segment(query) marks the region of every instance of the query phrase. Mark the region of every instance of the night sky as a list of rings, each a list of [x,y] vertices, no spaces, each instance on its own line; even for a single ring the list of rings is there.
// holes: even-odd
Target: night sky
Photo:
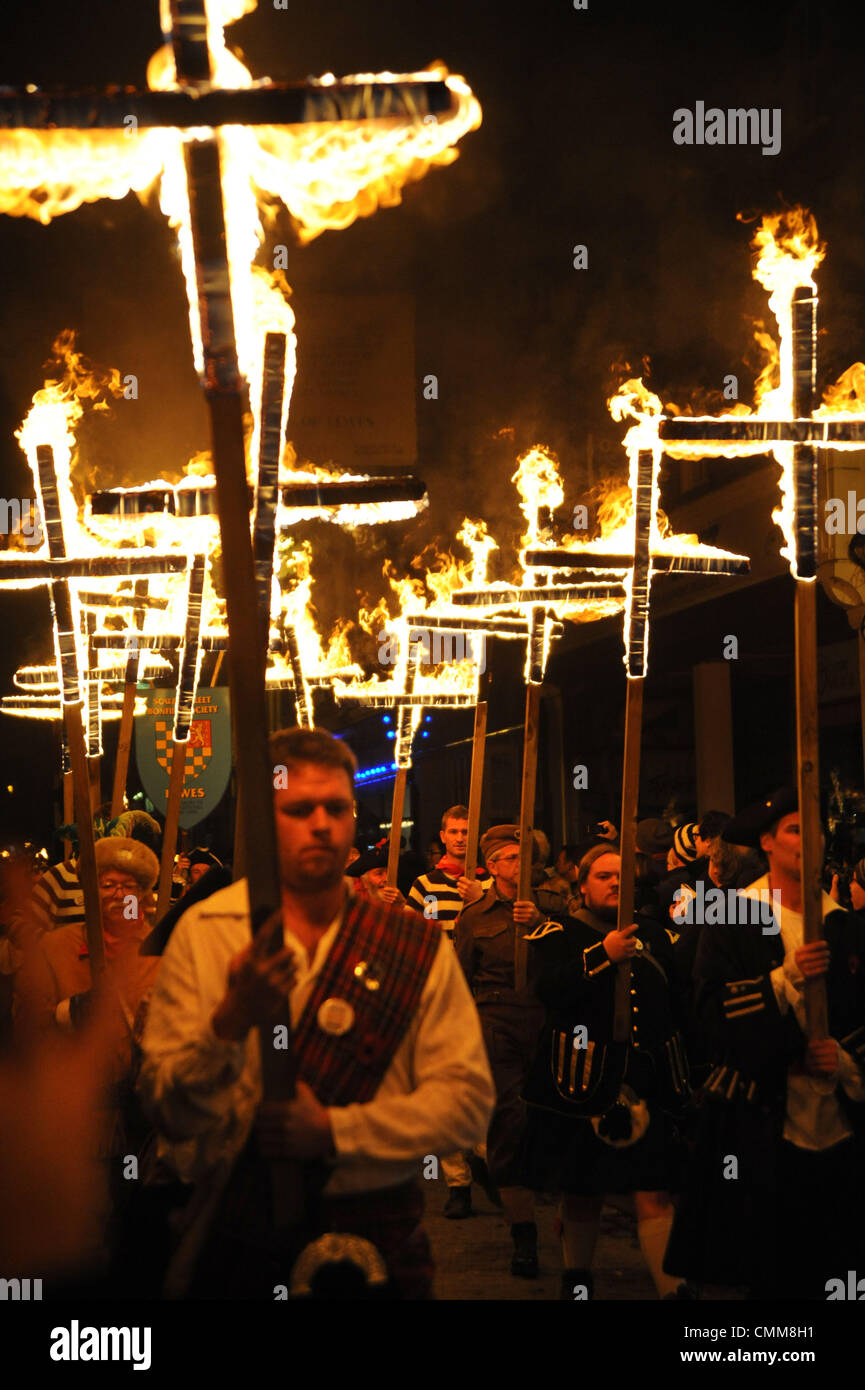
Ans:
[[[519,518],[509,477],[518,451],[540,441],[558,452],[569,496],[579,498],[590,434],[597,469],[622,473],[621,430],[607,415],[605,400],[628,362],[638,375],[647,356],[651,388],[684,407],[692,389],[718,393],[726,373],[736,372],[745,401],[755,372],[751,320],[767,316],[764,292],[749,278],[749,229],[736,219],[800,201],[813,210],[830,252],[820,272],[823,386],[865,353],[863,240],[865,190],[856,153],[865,146],[865,104],[861,101],[864,33],[840,3],[615,6],[592,0],[586,12],[563,0],[509,6],[466,0],[376,0],[375,6],[319,1],[278,10],[266,4],[232,31],[254,75],[297,81],[309,74],[417,70],[438,59],[465,76],[484,108],[483,126],[463,140],[457,162],[406,188],[402,203],[293,252],[288,274],[301,306],[304,291],[410,292],[416,301],[418,471],[428,482],[431,506],[426,518],[369,536],[357,582],[372,583],[386,553],[402,568],[432,537],[446,543],[465,513],[485,516],[501,543],[515,537]],[[58,330],[74,327],[88,356],[139,376],[140,396],[91,429],[86,442],[94,468],[123,467],[123,481],[154,475],[153,457],[174,474],[207,440],[206,412],[189,353],[184,290],[171,236],[158,212],[129,199],[85,207],[45,228],[25,219],[0,218],[0,484],[4,497],[28,495],[29,472],[14,440]],[[89,0],[83,4],[6,0],[0,18],[0,83],[13,86],[143,84],[147,60],[160,41],[155,0]],[[56,767],[56,742],[47,727],[3,718],[0,835],[45,827],[45,789]],[[673,143],[673,111],[700,102],[716,107],[781,107],[782,147],[774,158],[753,147],[680,147]],[[10,693],[14,668],[50,654],[46,599],[32,593],[0,596],[0,692]],[[438,375],[439,400],[424,402],[420,382],[427,372]],[[573,269],[573,246],[588,246],[588,269]],[[350,542],[340,537],[329,560],[351,553]],[[287,218],[277,239],[291,239]]]

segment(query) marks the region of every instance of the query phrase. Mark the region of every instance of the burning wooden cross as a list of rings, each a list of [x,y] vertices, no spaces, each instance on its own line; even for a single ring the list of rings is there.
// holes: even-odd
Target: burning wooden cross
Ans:
[[[658,434],[667,455],[678,458],[726,457],[766,453],[767,445],[781,466],[782,507],[772,516],[785,532],[784,554],[795,581],[795,665],[799,812],[801,836],[801,875],[804,942],[822,939],[822,829],[820,815],[819,738],[817,667],[816,577],[819,544],[818,471],[821,450],[858,448],[865,444],[865,420],[817,405],[817,296],[813,273],[823,257],[814,223],[795,209],[783,217],[765,218],[753,244],[760,252],[753,274],[771,294],[770,303],[780,327],[780,385],[760,402],[759,415],[657,419]],[[810,1039],[826,1038],[828,1030],[825,982],[822,978],[805,982],[807,1029]]]
[[[232,649],[231,673],[238,739],[238,772],[246,814],[247,865],[252,916],[257,926],[279,900],[275,839],[269,802],[273,784],[265,747],[264,633],[254,622],[256,582],[248,528],[243,436],[244,382],[238,360],[232,292],[239,296],[250,319],[249,291],[230,270],[230,257],[238,263],[236,227],[226,240],[223,180],[231,173],[233,202],[251,199],[250,180],[297,209],[308,227],[315,219],[316,189],[328,189],[327,140],[320,127],[335,131],[333,161],[350,192],[373,181],[390,159],[389,176],[395,186],[418,173],[410,154],[440,161],[455,140],[479,121],[479,109],[462,81],[425,73],[404,79],[325,81],[291,86],[252,82],[242,65],[227,51],[216,23],[209,26],[204,0],[171,0],[169,42],[174,73],[161,57],[161,83],[171,90],[57,96],[39,91],[7,92],[0,98],[0,125],[10,131],[55,131],[65,138],[65,184],[70,185],[69,161],[80,157],[90,173],[67,202],[29,197],[47,175],[25,157],[26,142],[6,137],[3,207],[45,219],[85,200],[118,193],[119,186],[143,188],[166,169],[163,193],[175,220],[190,231],[182,246],[191,302],[193,339],[209,402]],[[318,143],[315,171],[298,172],[298,129],[312,123]],[[317,213],[318,228],[350,222],[343,192]],[[360,167],[365,139],[382,122],[382,149]],[[244,321],[244,370],[252,375],[257,351]],[[98,160],[87,162],[91,152],[108,154],[97,177]],[[179,175],[175,158],[180,140],[185,171]],[[45,136],[43,151],[48,164],[51,137]],[[248,267],[250,251],[248,229],[244,229]]]
[[[470,708],[477,704],[477,689],[449,690],[445,688],[436,689],[434,678],[422,678],[424,642],[408,631],[404,647],[395,634],[392,640],[399,645],[394,676],[389,682],[335,682],[334,688],[338,704],[354,700],[370,707],[396,710],[394,761],[394,785],[387,871],[387,885],[394,888],[397,883],[403,814],[408,773],[412,765],[412,741],[425,708]],[[426,690],[416,688],[426,681]]]
[[[408,617],[409,641],[426,640],[433,648],[437,633],[440,640],[460,636],[467,637],[473,648],[479,641],[483,655],[487,638],[500,637],[510,640],[529,639],[530,625],[526,619],[519,618],[420,614]],[[486,700],[478,699],[476,704],[470,772],[465,862],[465,876],[473,879],[476,874],[485,758],[488,705]],[[479,661],[479,672],[483,669]],[[478,655],[473,651],[475,661]],[[557,631],[562,627],[556,624]]]
[[[81,617],[73,580],[82,578],[175,572],[185,565],[183,556],[147,555],[130,552],[128,556],[74,557],[67,556],[54,451],[50,444],[28,448],[45,539],[47,555],[0,560],[0,588],[34,580],[48,586],[53,621],[58,682],[73,782],[74,808],[79,840],[78,871],[85,902],[85,927],[94,986],[98,984],[104,965],[104,947],[94,845],[90,779],[83,715],[87,686],[83,674],[85,661],[81,652]]]
[[[563,630],[561,620],[567,616],[589,619],[603,617],[621,607],[625,588],[621,578],[610,582],[560,584],[526,569],[526,548],[549,538],[551,513],[563,502],[564,493],[555,455],[537,445],[520,457],[513,479],[517,486],[526,523],[520,554],[524,582],[514,585],[493,582],[455,590],[450,599],[457,606],[493,609],[499,616],[495,621],[504,621],[507,614],[516,611],[524,625],[526,648],[525,678],[526,692],[520,810],[520,853],[518,899],[530,899],[541,692],[553,635]],[[525,986],[527,970],[525,937],[518,932],[516,940],[515,975],[518,989]]]
[[[626,595],[623,627],[626,692],[620,844],[619,931],[633,922],[643,691],[648,665],[651,584],[654,571],[669,574],[739,575],[749,572],[749,559],[712,548],[695,546],[686,551],[675,551],[676,537],[661,541],[656,523],[661,449],[638,448],[631,452],[632,548],[601,541],[579,548],[528,548],[523,555],[527,566],[563,572],[593,572],[606,579],[620,576]],[[617,1041],[628,1041],[630,1013],[630,961],[619,965],[615,991],[614,1034]]]
[[[272,916],[280,901],[273,800],[273,772],[268,754],[265,693],[266,625],[261,619],[250,531],[243,422],[247,376],[254,377],[256,345],[243,341],[243,367],[238,355],[234,300],[239,294],[247,304],[252,287],[248,268],[242,282],[230,272],[240,239],[246,250],[246,268],[255,249],[257,216],[248,176],[253,172],[260,187],[285,191],[297,152],[279,136],[294,122],[367,122],[400,116],[433,142],[439,114],[459,118],[458,135],[478,122],[479,110],[467,90],[422,74],[418,79],[306,84],[294,89],[263,84],[225,91],[223,72],[236,84],[250,80],[247,71],[216,41],[217,25],[212,26],[210,48],[205,0],[169,0],[175,91],[94,96],[12,93],[0,99],[0,125],[20,129],[136,131],[128,139],[148,141],[157,125],[182,133],[183,172],[177,169],[175,135],[169,152],[150,139],[156,151],[150,179],[138,169],[144,187],[170,155],[174,183],[175,219],[190,232],[183,245],[190,295],[192,333],[209,408],[226,592],[232,701],[235,713],[239,794],[244,810],[244,853],[253,930]],[[294,1063],[288,1050],[279,1053],[263,1038],[262,1069],[265,1096],[288,1100],[294,1093]],[[273,1163],[278,1227],[297,1221],[299,1191],[282,1188],[285,1164]],[[242,202],[252,215],[242,229],[226,215]],[[311,178],[326,184],[326,161],[318,160]],[[334,208],[330,225],[345,224],[345,209]],[[260,139],[248,139],[250,126],[267,126]],[[438,153],[453,142],[446,132],[438,141]],[[83,193],[84,198],[104,196],[106,187]],[[110,146],[122,165],[119,138]],[[224,186],[231,174],[231,208]],[[287,319],[284,302],[278,307],[282,323]],[[273,946],[278,950],[282,933],[275,932]],[[369,181],[369,174],[354,181],[356,187]],[[434,158],[434,143],[426,144],[427,154]],[[118,168],[113,188],[124,181]]]

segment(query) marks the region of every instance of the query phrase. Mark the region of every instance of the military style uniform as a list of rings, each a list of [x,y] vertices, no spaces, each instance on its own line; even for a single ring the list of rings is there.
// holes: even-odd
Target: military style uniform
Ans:
[[[706,1080],[700,1114],[697,1155],[671,1237],[664,1268],[705,1283],[748,1286],[757,1296],[824,1299],[826,1278],[844,1276],[847,1268],[865,1268],[865,1213],[860,1189],[865,1145],[865,1109],[862,1077],[865,1070],[865,918],[841,910],[824,894],[824,933],[831,952],[826,982],[829,1034],[843,1050],[837,1079],[809,1078],[802,1065],[806,1041],[800,1025],[801,1009],[785,1004],[783,988],[795,939],[783,940],[798,916],[782,910],[782,933],[766,933],[754,925],[717,925],[702,929],[695,967],[697,1009],[716,1065]],[[765,877],[746,891],[748,897],[769,883]]]
[[[520,1094],[527,1069],[533,1055],[545,1013],[531,986],[531,973],[525,986],[517,988],[517,955],[532,938],[514,925],[512,901],[499,897],[493,883],[482,898],[464,908],[457,923],[455,943],[459,960],[476,1002],[497,1096],[487,1140],[487,1163],[493,1179],[499,1187],[523,1186],[520,1158],[526,1115]],[[527,964],[531,969],[531,955],[527,952]]]
[[[532,945],[536,993],[548,1012],[522,1095],[530,1108],[524,1154],[526,1182],[535,1189],[587,1196],[615,1192],[664,1190],[676,1186],[679,1144],[674,1114],[681,1110],[688,1093],[686,1057],[678,1029],[679,986],[674,949],[678,933],[646,918],[638,919],[637,951],[631,961],[627,1043],[615,1040],[613,1024],[617,969],[607,954],[602,940],[612,927],[583,907],[562,926],[550,924],[536,932]],[[613,1109],[624,1085],[637,1109],[639,1138],[628,1146],[621,1143],[630,1131],[626,1111]]]

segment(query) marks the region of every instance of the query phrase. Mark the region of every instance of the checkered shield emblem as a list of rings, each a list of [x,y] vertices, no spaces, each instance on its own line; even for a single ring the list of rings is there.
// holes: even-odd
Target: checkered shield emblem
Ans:
[[[197,697],[187,745],[180,819],[181,827],[187,828],[201,821],[220,801],[228,784],[231,768],[231,729],[227,688],[216,687],[201,691]],[[146,712],[135,719],[135,742],[137,766],[144,790],[158,811],[164,815],[167,796],[172,755],[172,730],[174,706],[174,691],[154,690],[147,694]]]

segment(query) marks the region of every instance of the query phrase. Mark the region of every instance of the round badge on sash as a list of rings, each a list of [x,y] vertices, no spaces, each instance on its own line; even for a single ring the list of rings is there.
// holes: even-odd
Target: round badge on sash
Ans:
[[[352,1028],[355,1018],[354,1010],[348,1002],[339,998],[333,997],[324,1001],[317,1012],[317,1021],[322,1031],[335,1036],[340,1036],[346,1033]]]

